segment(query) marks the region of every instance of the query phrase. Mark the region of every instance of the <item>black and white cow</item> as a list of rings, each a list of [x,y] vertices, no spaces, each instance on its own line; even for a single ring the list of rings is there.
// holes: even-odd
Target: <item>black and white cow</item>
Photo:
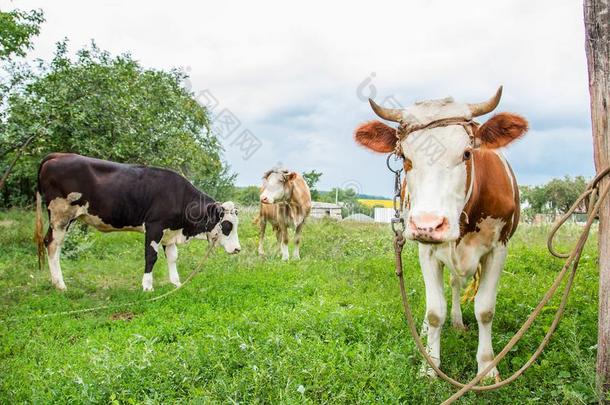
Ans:
[[[145,233],[145,270],[142,282],[144,291],[153,291],[152,269],[157,259],[158,248],[163,245],[168,264],[170,282],[179,287],[180,281],[176,266],[178,253],[176,245],[187,242],[191,239],[206,239],[213,243],[218,243],[229,253],[238,253],[240,249],[237,212],[232,202],[219,203],[197,189],[187,180],[171,170],[137,165],[122,164],[68,153],[54,153],[45,157],[39,165],[38,179],[36,233],[40,263],[42,263],[46,246],[52,282],[60,290],[66,290],[60,266],[60,250],[70,224],[77,219],[103,232],[118,231],[136,231]],[[46,203],[49,217],[49,227],[43,241],[42,234],[42,197]]]

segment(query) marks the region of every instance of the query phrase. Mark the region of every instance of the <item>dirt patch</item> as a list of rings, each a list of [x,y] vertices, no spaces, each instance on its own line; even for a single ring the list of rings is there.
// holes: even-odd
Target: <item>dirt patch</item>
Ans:
[[[114,321],[120,320],[125,321],[129,321],[133,319],[135,315],[131,312],[118,312],[111,315],[111,320],[116,320]]]
[[[15,223],[15,221],[11,220],[0,220],[0,227],[10,227],[14,225]]]

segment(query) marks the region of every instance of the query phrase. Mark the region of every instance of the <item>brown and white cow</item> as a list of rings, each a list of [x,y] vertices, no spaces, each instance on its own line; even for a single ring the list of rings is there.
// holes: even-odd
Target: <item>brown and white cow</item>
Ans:
[[[260,197],[259,230],[259,242],[258,251],[259,255],[264,255],[263,241],[267,222],[270,222],[280,245],[282,260],[289,260],[288,241],[288,228],[295,228],[293,258],[300,259],[300,248],[301,236],[305,220],[309,216],[311,209],[311,196],[309,188],[301,175],[295,172],[284,169],[274,168],[264,174]]]
[[[396,151],[404,160],[406,183],[406,198],[404,204],[405,238],[418,242],[420,263],[425,284],[426,298],[426,313],[424,324],[429,354],[440,366],[440,332],[446,317],[447,307],[443,292],[443,265],[451,271],[452,303],[451,312],[453,327],[463,328],[460,300],[460,289],[481,265],[480,285],[475,297],[475,314],[479,329],[479,341],[477,353],[478,372],[483,371],[494,358],[491,335],[498,283],[507,253],[507,242],[516,230],[519,218],[519,196],[515,177],[509,165],[498,149],[509,144],[527,131],[528,125],[524,118],[510,113],[498,113],[482,125],[473,122],[472,118],[491,112],[499,103],[502,90],[501,86],[493,98],[486,102],[475,104],[456,103],[452,98],[420,102],[404,109],[384,108],[369,100],[376,114],[382,118],[399,123],[398,130],[377,121],[368,122],[358,127],[355,133],[356,142],[374,151],[385,153]],[[486,377],[500,379],[495,367]],[[426,374],[434,376],[434,371],[429,367]]]

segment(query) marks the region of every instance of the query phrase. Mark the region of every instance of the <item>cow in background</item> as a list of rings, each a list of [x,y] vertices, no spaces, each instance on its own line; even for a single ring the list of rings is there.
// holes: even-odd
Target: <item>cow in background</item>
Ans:
[[[305,221],[311,210],[311,196],[309,188],[301,175],[284,169],[274,168],[264,174],[260,197],[259,230],[259,241],[258,252],[260,256],[264,255],[263,241],[267,222],[270,222],[280,245],[282,260],[289,260],[288,242],[288,228],[293,227],[295,230],[293,258],[300,259],[300,245],[302,232]]]
[[[77,219],[103,232],[118,231],[135,231],[145,233],[145,271],[142,281],[143,291],[153,291],[152,272],[160,246],[164,248],[169,270],[169,280],[173,284],[180,287],[180,280],[176,265],[178,254],[176,245],[185,243],[192,239],[207,239],[212,243],[218,243],[229,253],[239,253],[240,245],[237,232],[238,222],[237,212],[232,202],[219,203],[193,186],[188,180],[171,170],[137,165],[122,164],[68,153],[53,153],[44,158],[39,166],[35,239],[38,245],[39,264],[43,261],[46,247],[52,282],[59,290],[66,290],[60,265],[61,248],[70,225]],[[49,218],[49,227],[44,240],[42,236],[42,198],[46,204]]]
[[[377,120],[360,125],[355,132],[355,141],[370,150],[382,153],[394,152],[403,158],[406,183],[404,201],[405,238],[418,242],[420,264],[425,284],[426,306],[424,329],[427,334],[427,350],[436,364],[440,366],[440,333],[446,318],[447,308],[444,295],[443,266],[451,271],[452,302],[451,316],[454,327],[463,328],[460,300],[460,290],[467,278],[473,277],[481,266],[480,283],[475,298],[474,310],[479,329],[479,343],[476,357],[480,374],[494,359],[491,333],[499,281],[506,257],[508,240],[514,233],[519,221],[519,195],[516,179],[510,166],[498,149],[521,137],[528,129],[527,121],[518,115],[507,113],[496,114],[480,126],[472,118],[492,112],[500,102],[502,87],[487,101],[473,104],[457,103],[451,98],[418,102],[405,109],[392,109],[382,107],[369,100],[373,109],[380,118],[399,123],[397,130]],[[499,379],[498,370],[494,367],[485,377]],[[431,367],[425,370],[431,376],[436,375]]]

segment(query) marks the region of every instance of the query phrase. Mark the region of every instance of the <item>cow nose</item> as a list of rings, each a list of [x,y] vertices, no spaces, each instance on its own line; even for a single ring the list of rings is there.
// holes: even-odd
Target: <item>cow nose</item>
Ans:
[[[416,235],[425,235],[437,239],[435,238],[441,237],[448,227],[448,221],[446,217],[428,213],[423,213],[421,214],[411,216],[409,220],[409,227]]]
[[[240,248],[236,248],[233,250],[233,254],[236,254],[240,252],[241,250]]]
[[[260,199],[260,201],[264,203],[268,203],[268,198],[265,196],[261,196]]]

